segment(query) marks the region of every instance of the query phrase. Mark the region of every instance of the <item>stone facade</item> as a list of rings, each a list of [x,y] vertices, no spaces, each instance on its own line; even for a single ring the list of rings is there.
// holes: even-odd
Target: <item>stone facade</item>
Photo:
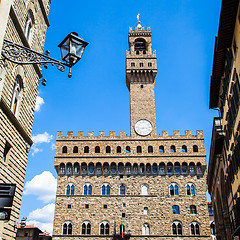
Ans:
[[[219,117],[214,119],[212,134],[212,138],[209,162],[208,183],[208,187],[214,209],[214,217],[216,225],[216,233],[217,239],[240,239],[240,149],[240,136],[239,132],[240,128],[240,83],[239,79],[240,53],[239,47],[240,45],[240,9],[238,0],[230,1],[222,0],[220,19],[217,40],[215,43],[210,92],[210,109],[219,109]]]
[[[156,124],[154,94],[154,87],[156,76],[156,51],[152,55],[151,44],[151,32],[149,27],[146,31],[140,24],[135,30],[129,29],[129,52],[127,52],[127,85],[130,91],[131,117],[131,135],[127,136],[125,132],[120,132],[120,136],[116,136],[115,132],[111,132],[107,137],[103,131],[96,134],[89,132],[86,137],[82,131],[75,136],[69,131],[65,137],[61,131],[57,133],[55,156],[55,167],[58,174],[58,180],[54,221],[53,238],[58,239],[111,239],[123,238],[128,239],[177,239],[210,239],[210,232],[206,196],[206,160],[203,135],[202,131],[198,131],[195,136],[188,130],[181,136],[179,131],[175,131],[173,136],[168,135],[168,131],[163,131],[159,137],[156,133]],[[147,120],[152,124],[148,134],[145,134],[145,125],[138,130],[135,126],[139,120]],[[153,62],[145,69],[143,65],[149,62]],[[179,210],[173,211],[173,206],[177,206]],[[179,227],[175,232],[174,224]],[[195,211],[189,208],[194,205]],[[187,190],[188,186],[192,186],[191,190]],[[120,230],[124,224],[124,231]],[[139,45],[136,44],[140,37]],[[196,226],[200,227],[199,233]]]
[[[32,144],[31,135],[36,100],[39,82],[41,75],[41,68],[37,65],[28,65],[22,66],[10,62],[6,60],[4,65],[2,61],[0,64],[0,183],[12,183],[16,184],[16,188],[10,220],[7,222],[0,222],[0,237],[3,239],[14,239],[16,235],[16,224],[18,220],[20,210],[24,181],[28,155],[29,149]],[[3,39],[6,39],[40,52],[43,52],[46,30],[49,25],[48,16],[50,5],[50,0],[27,1],[19,0],[4,0],[0,2],[0,13],[4,13],[1,17],[0,44],[2,50],[3,43]]]

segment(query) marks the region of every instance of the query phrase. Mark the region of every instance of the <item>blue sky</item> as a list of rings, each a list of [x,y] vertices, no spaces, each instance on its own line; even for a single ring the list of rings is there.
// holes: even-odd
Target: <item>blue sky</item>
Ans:
[[[54,146],[57,132],[77,131],[96,131],[115,132],[125,131],[130,135],[130,117],[129,92],[125,83],[125,59],[128,48],[128,26],[134,27],[137,23],[136,15],[140,12],[140,19],[143,26],[150,26],[152,31],[152,48],[157,51],[158,72],[155,89],[157,127],[158,135],[165,129],[172,135],[174,130],[180,130],[181,134],[186,130],[190,130],[195,134],[197,130],[204,130],[206,153],[208,162],[213,117],[217,115],[217,111],[209,110],[209,93],[215,35],[217,35],[221,2],[220,0],[183,0],[173,1],[163,0],[133,1],[117,0],[113,1],[105,0],[80,1],[72,0],[67,5],[65,0],[52,1],[49,18],[51,25],[48,30],[46,37],[45,50],[50,50],[50,56],[60,60],[60,52],[57,46],[67,34],[73,31],[78,32],[80,37],[89,43],[81,60],[73,69],[73,75],[70,80],[67,76],[68,72],[61,73],[56,67],[49,66],[49,70],[43,70],[43,74],[47,81],[47,87],[40,85],[38,98],[39,108],[35,115],[32,134],[35,142],[30,151],[27,168],[20,218],[27,215],[29,223],[33,223],[45,230],[51,231],[54,205],[54,191],[56,184],[56,173],[54,169]]]

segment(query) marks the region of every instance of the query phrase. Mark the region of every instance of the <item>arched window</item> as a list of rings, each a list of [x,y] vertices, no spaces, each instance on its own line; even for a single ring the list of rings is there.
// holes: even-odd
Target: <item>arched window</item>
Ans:
[[[190,214],[197,214],[197,209],[195,205],[190,205]]]
[[[125,168],[125,172],[127,175],[131,174],[131,164],[130,163],[126,163]]]
[[[68,175],[72,175],[72,164],[71,163],[67,163],[66,168],[66,174]]]
[[[142,153],[142,147],[141,146],[137,146],[137,153]]]
[[[67,146],[63,146],[62,149],[62,153],[67,153]]]
[[[170,194],[171,196],[178,195],[179,195],[179,189],[177,184],[175,183],[171,183],[169,188],[170,190]]]
[[[141,38],[139,38],[135,40],[135,51],[146,51],[146,43],[145,39]]]
[[[91,233],[91,223],[87,221],[86,221],[82,223],[82,235],[90,235]]]
[[[73,151],[73,153],[78,153],[78,147],[76,146],[74,146]]]
[[[148,215],[148,207],[144,207],[144,214],[147,215]]]
[[[141,195],[148,195],[148,187],[145,183],[143,186],[142,184],[141,191]]]
[[[92,185],[90,183],[86,183],[84,186],[84,195],[92,195]]]
[[[126,149],[126,153],[130,153],[131,151],[129,146],[127,146]]]
[[[100,225],[100,235],[109,235],[110,226],[109,222],[105,221],[103,221]]]
[[[180,174],[180,163],[178,162],[177,161],[174,165],[174,173],[177,174],[175,175]]]
[[[105,175],[109,174],[109,164],[108,163],[104,163],[103,166],[103,172]]]
[[[93,175],[94,173],[94,165],[91,161],[91,163],[89,163],[88,167],[88,171],[89,175]]]
[[[146,173],[149,174],[151,173],[151,165],[152,164],[148,163],[146,165]]]
[[[21,98],[22,87],[21,83],[20,76],[18,75],[15,80],[15,83],[12,97],[11,110],[16,117],[17,115],[20,104]]]
[[[100,148],[101,147],[97,146],[95,148],[95,153],[100,153]]]
[[[184,145],[182,147],[182,152],[185,153],[187,152],[187,147],[188,146]]]
[[[133,165],[133,174],[138,174],[138,165],[139,164],[135,163]]]
[[[111,153],[111,148],[112,147],[108,146],[106,148],[106,153]]]
[[[140,166],[140,174],[144,174],[145,172],[145,167],[143,163],[141,163]]]
[[[27,16],[27,17],[25,25],[24,34],[28,42],[30,42],[32,34],[33,28],[33,18],[31,13],[30,12],[29,10]]]
[[[189,165],[189,173],[191,174],[195,174],[195,165],[192,161]]]
[[[158,172],[158,168],[156,163],[154,163],[152,169],[153,174],[157,174]]]
[[[96,171],[97,175],[101,175],[102,173],[102,167],[101,163],[98,162],[96,165]]]
[[[117,153],[121,153],[121,147],[119,145],[117,148]]]
[[[118,165],[118,172],[120,175],[124,174],[124,164],[120,162]]]
[[[84,148],[84,153],[89,153],[89,148],[90,147],[86,146]]]
[[[170,162],[168,162],[167,165],[167,174],[171,175],[172,173],[173,175],[173,164]]]
[[[187,174],[188,172],[188,167],[186,162],[183,162],[182,165],[182,174]]]
[[[174,221],[172,224],[172,234],[175,235],[182,235],[182,224],[178,221]]]
[[[195,145],[193,147],[193,152],[198,152],[198,147],[199,146]]]
[[[81,173],[82,175],[86,175],[87,173],[87,165],[84,161],[81,165]]]
[[[193,183],[189,183],[186,185],[187,195],[190,195],[194,196],[195,194],[195,187]]]
[[[211,222],[210,227],[212,236],[213,235],[217,234],[216,233],[215,228],[215,222],[213,222],[215,221]]]
[[[176,148],[173,144],[170,149],[171,153],[175,153],[176,152]]]
[[[172,208],[173,214],[180,214],[179,206],[177,205],[173,205]]]
[[[164,153],[164,146],[160,146],[159,148],[159,152],[162,153]]]
[[[197,164],[197,168],[196,166],[197,170],[197,175],[202,175],[202,169],[201,164],[199,161]]]
[[[65,165],[66,164],[62,163],[60,165],[59,173],[60,175],[64,175],[65,173]]]
[[[108,183],[104,183],[102,186],[102,195],[110,195],[110,185]]]
[[[159,174],[164,175],[165,173],[165,163],[160,163],[159,168]]]
[[[66,221],[65,223],[64,221],[63,228],[63,235],[72,235],[72,223],[70,221]]]
[[[125,195],[125,186],[126,185],[122,184],[120,186],[120,195]]]
[[[79,163],[74,163],[74,175],[79,175],[80,173],[80,168]]]
[[[191,229],[191,235],[200,235],[200,227],[198,223],[196,222],[192,222],[190,227]]]
[[[111,163],[111,174],[116,174],[117,173],[116,171],[117,167],[116,169],[116,163]]]
[[[150,225],[148,223],[144,223],[142,229],[142,234],[145,235],[150,235]]]
[[[153,147],[152,146],[148,146],[148,153],[153,153]]]

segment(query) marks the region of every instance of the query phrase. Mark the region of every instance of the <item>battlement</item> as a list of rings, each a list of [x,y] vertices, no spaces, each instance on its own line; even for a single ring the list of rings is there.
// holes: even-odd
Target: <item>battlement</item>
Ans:
[[[147,59],[156,58],[156,50],[155,50],[150,54],[142,54],[144,53],[140,51],[138,55],[134,54],[136,53],[134,52],[133,51],[131,55],[131,51],[126,51],[126,58],[130,58],[134,56],[134,58],[145,58]]]
[[[138,29],[136,26],[134,29],[131,27],[129,27],[129,33],[135,32],[134,33],[137,31],[138,32],[151,32],[151,28],[149,27],[148,26],[146,30],[145,27],[140,28],[142,29]]]
[[[124,139],[129,140],[133,139],[135,140],[140,138],[143,139],[148,139],[148,137],[140,137],[134,138],[130,135],[128,136],[125,131],[120,131],[120,135],[116,135],[116,131],[110,131],[109,135],[103,131],[99,131],[98,134],[94,133],[93,131],[89,131],[87,135],[88,136],[84,136],[84,132],[83,131],[79,131],[77,135],[73,136],[73,131],[68,131],[66,136],[63,136],[63,132],[58,130],[57,135],[57,140],[67,140],[71,139],[76,140],[80,139],[83,140],[92,140],[117,139]],[[198,130],[196,131],[196,135],[193,135],[190,130],[186,130],[184,135],[180,135],[180,131],[177,130],[173,132],[173,135],[169,135],[168,131],[162,131],[162,134],[155,137],[153,138],[161,140],[165,138],[173,139],[178,138],[193,138],[202,139],[203,137],[203,132],[202,130]]]

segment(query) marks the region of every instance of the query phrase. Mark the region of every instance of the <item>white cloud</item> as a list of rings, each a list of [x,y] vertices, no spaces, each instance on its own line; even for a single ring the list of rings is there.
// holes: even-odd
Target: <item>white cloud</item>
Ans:
[[[32,136],[32,139],[34,143],[32,146],[31,151],[32,149],[32,155],[33,157],[36,153],[44,151],[41,148],[37,147],[39,145],[43,143],[51,143],[49,142],[53,139],[53,135],[48,134],[50,133],[45,132],[42,134],[38,134],[34,136]],[[52,146],[51,147],[52,149]]]
[[[48,143],[53,139],[53,135],[50,135],[46,132],[42,133],[44,134],[39,134],[35,136],[32,136],[32,139],[35,145],[43,143]]]
[[[54,177],[51,172],[47,171],[45,171],[40,174],[41,175],[36,175],[31,181],[27,181],[25,185],[24,192],[22,192],[26,195],[34,195],[38,196],[37,199],[42,201],[45,203],[47,203],[52,201],[55,199],[57,184],[57,179],[55,178]]]
[[[45,103],[43,98],[39,96],[37,96],[36,101],[35,110],[36,112],[40,111],[41,106]]]
[[[29,220],[31,221],[27,221],[27,225],[33,225],[37,227],[44,232],[45,231],[46,231],[52,235],[53,227],[53,222],[45,223],[40,222],[35,220]]]
[[[54,150],[55,150],[56,145],[53,143],[51,145],[51,149]]]
[[[53,222],[54,214],[55,205],[54,203],[50,203],[50,204],[44,206],[43,208],[37,209],[29,213],[28,219],[34,220],[47,223],[48,222]]]

